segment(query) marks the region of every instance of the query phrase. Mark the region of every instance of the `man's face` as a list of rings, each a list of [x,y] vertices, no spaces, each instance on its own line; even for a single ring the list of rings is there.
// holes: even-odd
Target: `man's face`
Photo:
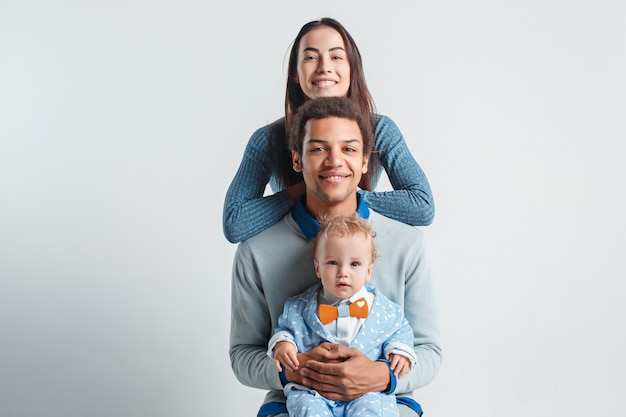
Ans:
[[[306,206],[312,215],[316,216],[321,213],[353,213],[357,207],[356,193],[362,175],[367,172],[368,160],[363,154],[363,142],[361,133],[357,122],[349,119],[334,117],[320,119],[311,119],[306,123],[302,155],[292,152],[294,168],[297,172],[302,172],[306,186]]]

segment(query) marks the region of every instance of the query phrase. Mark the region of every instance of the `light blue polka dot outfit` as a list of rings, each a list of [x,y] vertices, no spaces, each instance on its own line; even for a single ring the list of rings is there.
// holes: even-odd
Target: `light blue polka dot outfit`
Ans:
[[[357,348],[373,360],[384,358],[393,350],[399,349],[412,357],[413,366],[415,359],[413,348],[413,332],[399,305],[395,304],[368,283],[366,289],[376,295],[368,317],[354,339],[348,345]],[[289,384],[284,388],[287,399],[287,407],[290,417],[399,417],[395,395],[379,393],[370,393],[348,402],[328,400],[316,392],[294,384]],[[321,288],[320,284],[310,288],[301,294],[287,299],[274,336],[270,342],[272,348],[278,336],[288,334],[291,340],[295,342],[300,352],[305,352],[326,341],[338,343],[336,339],[320,321],[317,315],[318,302],[317,295]]]

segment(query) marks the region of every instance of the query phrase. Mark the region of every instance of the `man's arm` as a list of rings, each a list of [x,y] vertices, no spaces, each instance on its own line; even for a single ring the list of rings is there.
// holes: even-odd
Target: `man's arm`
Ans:
[[[235,375],[242,384],[255,388],[275,390],[282,390],[282,385],[273,360],[267,354],[268,334],[271,334],[271,322],[267,304],[256,278],[257,274],[250,270],[249,252],[245,249],[245,244],[241,244],[237,250],[234,261],[231,294],[231,308],[230,355],[231,365]]]
[[[416,245],[412,247],[411,253],[407,254],[407,258],[413,261],[411,265],[407,265],[405,273],[405,286],[403,307],[405,316],[411,326],[414,336],[414,348],[417,359],[417,366],[405,377],[397,381],[396,393],[410,392],[427,385],[434,379],[440,369],[442,358],[442,352],[440,346],[440,334],[437,316],[436,305],[435,283],[432,268],[432,259],[427,243],[421,233],[421,238]]]

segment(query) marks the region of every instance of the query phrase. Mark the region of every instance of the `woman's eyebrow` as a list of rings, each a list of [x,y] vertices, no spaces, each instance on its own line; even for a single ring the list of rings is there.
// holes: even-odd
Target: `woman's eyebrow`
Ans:
[[[307,47],[302,50],[304,51],[310,51],[314,52],[319,53],[319,49],[314,47]],[[345,49],[341,46],[337,46],[329,49],[329,53],[331,51],[340,50],[345,51]]]

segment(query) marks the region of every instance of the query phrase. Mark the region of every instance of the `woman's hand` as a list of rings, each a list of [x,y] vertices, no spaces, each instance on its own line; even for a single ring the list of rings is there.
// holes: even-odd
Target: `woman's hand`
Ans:
[[[296,201],[304,194],[306,190],[305,183],[301,181],[287,188],[286,190],[292,198],[295,202]]]

